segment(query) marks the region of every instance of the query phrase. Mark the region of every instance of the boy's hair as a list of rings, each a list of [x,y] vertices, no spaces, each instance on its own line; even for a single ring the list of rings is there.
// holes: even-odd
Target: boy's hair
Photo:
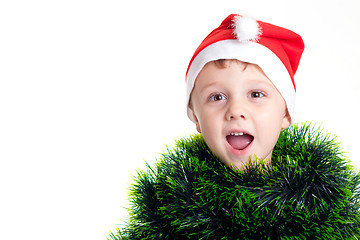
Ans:
[[[236,61],[240,62],[240,60],[234,59],[220,59],[216,60],[210,62],[214,62],[216,66],[220,68],[221,69],[227,68],[229,65],[229,63]],[[244,71],[249,63],[250,64],[251,63],[241,61],[243,64],[244,66],[245,64]]]
[[[227,63],[232,60],[226,59],[219,59],[212,62],[216,63],[214,64],[220,68],[226,68],[228,64]]]

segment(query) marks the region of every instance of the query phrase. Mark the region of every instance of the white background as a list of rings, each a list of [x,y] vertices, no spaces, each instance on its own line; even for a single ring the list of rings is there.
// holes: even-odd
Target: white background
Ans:
[[[176,139],[194,132],[194,125],[186,118],[185,105],[185,73],[188,62],[200,41],[230,13],[248,14],[258,19],[292,29],[303,37],[306,47],[296,78],[297,87],[296,121],[311,121],[320,124],[331,133],[336,134],[355,165],[360,166],[358,139],[360,132],[359,124],[360,86],[359,82],[360,48],[360,8],[357,0],[277,1],[260,0],[212,1],[207,0],[171,1],[70,0],[52,1],[41,0],[25,1],[9,0],[0,2],[0,239],[8,240],[15,239],[105,239],[125,217],[126,193],[131,177],[137,168],[143,168],[145,160],[152,162],[165,147]]]

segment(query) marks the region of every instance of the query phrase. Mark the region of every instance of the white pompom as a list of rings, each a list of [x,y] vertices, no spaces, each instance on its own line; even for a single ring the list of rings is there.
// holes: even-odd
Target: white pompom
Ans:
[[[234,17],[234,21],[233,25],[234,29],[234,33],[239,41],[243,42],[244,41],[257,41],[261,35],[262,33],[259,25],[257,21],[254,19],[250,17],[242,16],[238,15]]]

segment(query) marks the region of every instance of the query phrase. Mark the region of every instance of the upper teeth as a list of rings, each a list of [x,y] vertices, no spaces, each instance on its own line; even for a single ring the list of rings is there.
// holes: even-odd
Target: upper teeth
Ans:
[[[244,133],[240,132],[241,133],[236,132],[234,133],[230,133],[230,135],[239,136],[244,135]]]

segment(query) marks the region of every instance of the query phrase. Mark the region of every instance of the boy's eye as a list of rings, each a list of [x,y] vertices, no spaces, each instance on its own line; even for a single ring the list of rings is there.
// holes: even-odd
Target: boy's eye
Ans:
[[[249,96],[249,97],[254,98],[260,98],[265,96],[263,92],[261,91],[252,91]]]
[[[211,95],[209,98],[210,101],[218,101],[225,100],[226,98],[226,96],[225,95],[220,93],[218,93]]]

